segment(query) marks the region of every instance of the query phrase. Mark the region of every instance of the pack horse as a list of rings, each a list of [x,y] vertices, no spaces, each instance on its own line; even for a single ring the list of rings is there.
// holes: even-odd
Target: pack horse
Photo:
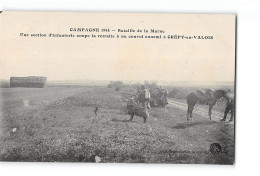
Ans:
[[[227,99],[228,100],[229,95],[231,91],[230,89],[224,90],[216,90],[214,91],[210,89],[206,89],[205,91],[197,90],[196,92],[192,92],[187,95],[187,101],[188,107],[187,114],[187,118],[188,122],[189,120],[193,121],[192,114],[194,107],[197,103],[207,105],[209,105],[209,109],[208,114],[211,121],[211,112],[213,107],[219,99],[223,97]],[[226,110],[228,113],[228,110],[232,104],[230,103],[227,110]],[[229,100],[230,102],[232,101],[230,100]]]

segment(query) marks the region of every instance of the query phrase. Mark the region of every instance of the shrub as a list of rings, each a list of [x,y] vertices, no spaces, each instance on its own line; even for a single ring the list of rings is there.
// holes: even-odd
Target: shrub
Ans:
[[[118,85],[115,89],[116,91],[120,91],[121,87],[119,86]]]
[[[118,86],[122,86],[123,84],[123,82],[121,81],[110,81],[107,87],[110,88],[116,87],[117,89]]]
[[[168,96],[172,98],[182,99],[186,98],[186,97],[188,93],[188,91],[182,88],[174,88],[169,92]]]

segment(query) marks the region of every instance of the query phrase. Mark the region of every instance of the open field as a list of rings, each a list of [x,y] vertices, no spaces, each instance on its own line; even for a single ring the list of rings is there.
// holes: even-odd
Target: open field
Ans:
[[[47,87],[42,89],[32,88],[4,88],[0,89],[0,116],[1,123],[0,130],[0,160],[7,161],[48,161],[83,162],[95,162],[97,157],[101,158],[101,162],[162,163],[195,163],[232,164],[234,161],[234,123],[211,121],[208,118],[201,115],[194,114],[194,122],[186,122],[186,110],[173,106],[169,106],[163,109],[152,109],[145,125],[143,119],[135,116],[132,122],[127,120],[131,117],[125,112],[126,105],[121,99],[121,92],[110,88],[102,87],[73,86],[65,87],[60,86],[58,87]],[[218,154],[212,154],[209,150],[211,143],[219,143],[222,147],[222,151]],[[97,117],[94,114],[94,108],[97,104],[99,108]],[[221,112],[218,106],[215,111]],[[184,103],[182,99],[178,101]]]

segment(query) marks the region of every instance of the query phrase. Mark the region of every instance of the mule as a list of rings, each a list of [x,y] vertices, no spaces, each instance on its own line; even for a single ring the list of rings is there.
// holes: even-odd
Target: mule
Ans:
[[[133,106],[129,106],[128,109],[128,114],[132,116],[131,117],[129,121],[132,121],[134,116],[136,116],[143,117],[144,121],[145,124],[148,117],[149,117],[149,113],[148,109],[146,105],[144,107],[140,107],[136,105],[131,105]]]
[[[132,121],[134,116],[136,116],[143,117],[144,121],[145,124],[148,117],[149,117],[149,113],[148,108],[149,110],[149,104],[145,104],[147,103],[141,105],[136,101],[134,97],[129,98],[131,99],[126,100],[122,99],[127,103],[128,114],[131,115],[131,119],[130,117],[129,121]]]

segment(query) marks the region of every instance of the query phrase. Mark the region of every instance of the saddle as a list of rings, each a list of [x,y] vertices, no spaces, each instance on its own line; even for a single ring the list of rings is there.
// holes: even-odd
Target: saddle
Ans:
[[[206,96],[205,91],[199,90],[197,90],[196,93],[200,96],[205,97]]]
[[[203,104],[209,105],[208,104],[208,102],[211,97],[213,97],[213,90],[207,89],[205,90],[198,90],[197,89],[196,94],[198,98],[198,103]]]

